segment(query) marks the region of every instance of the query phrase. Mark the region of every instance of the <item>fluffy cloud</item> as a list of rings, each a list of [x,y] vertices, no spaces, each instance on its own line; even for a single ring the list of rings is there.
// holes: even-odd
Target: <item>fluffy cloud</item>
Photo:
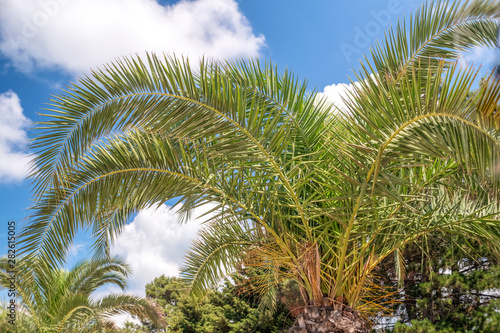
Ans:
[[[178,276],[180,267],[186,252],[190,246],[192,240],[196,237],[200,227],[200,221],[195,219],[208,210],[208,206],[196,209],[190,221],[181,225],[177,221],[177,214],[166,205],[161,205],[158,209],[152,208],[141,211],[130,224],[126,225],[122,233],[114,243],[111,250],[112,254],[124,257],[133,270],[133,275],[129,280],[129,287],[130,293],[145,296],[145,285],[160,275]]]
[[[319,93],[318,96],[320,98],[326,98],[340,109],[342,110],[346,110],[346,107],[343,98],[347,98],[348,94],[352,89],[352,84],[339,83],[337,84],[333,84],[325,87],[322,93]]]
[[[24,116],[19,97],[11,91],[0,94],[0,182],[18,181],[24,179],[28,172],[30,156],[22,151],[26,144],[27,140],[27,135],[25,129],[29,124],[29,120]]]
[[[318,94],[318,98],[325,98],[331,102],[335,105],[340,109],[347,112],[347,107],[343,99],[349,99],[350,94],[354,93],[355,88],[358,88],[362,85],[357,81],[349,84],[343,83],[334,84],[326,86],[322,92]],[[376,76],[372,73],[370,76],[372,80],[376,80]]]
[[[175,4],[162,6],[155,0],[2,0],[0,4],[0,31],[2,38],[0,45],[0,51],[9,58],[19,70],[29,71],[35,68],[61,68],[73,74],[77,74],[121,56],[151,51],[182,54],[194,58],[202,56],[223,58],[256,56],[264,43],[264,36],[254,36],[250,25],[234,0],[207,0],[181,1]]]
[[[463,52],[459,60],[462,65],[484,66],[486,71],[490,71],[496,66],[500,65],[500,51],[498,48],[482,47],[477,46],[472,48],[469,52]]]

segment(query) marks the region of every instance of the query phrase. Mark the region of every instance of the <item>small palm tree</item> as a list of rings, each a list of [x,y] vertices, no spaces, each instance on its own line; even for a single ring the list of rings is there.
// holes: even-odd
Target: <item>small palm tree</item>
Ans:
[[[194,71],[187,60],[149,55],[146,60],[128,58],[109,65],[80,81],[55,99],[31,147],[38,153],[33,174],[36,201],[30,226],[23,232],[24,252],[53,268],[60,263],[79,228],[92,228],[96,258],[102,257],[129,217],[137,211],[179,196],[185,218],[196,206],[213,203],[205,229],[187,257],[184,276],[192,282],[192,292],[197,296],[215,285],[228,268],[241,264],[259,266],[265,273],[255,285],[263,295],[271,297],[280,280],[292,279],[298,284],[307,315],[298,316],[295,331],[367,331],[367,324],[359,315],[367,317],[381,310],[386,291],[374,285],[373,271],[388,255],[396,255],[399,276],[405,272],[400,249],[432,232],[454,233],[496,244],[498,240],[498,176],[494,173],[500,156],[499,131],[487,125],[496,122],[491,110],[499,101],[500,83],[485,84],[473,92],[476,71],[455,62],[462,51],[478,46],[493,46],[500,13],[496,1],[478,0],[463,4],[442,2],[425,4],[405,27],[404,22],[388,32],[385,43],[375,46],[371,61],[365,61],[357,75],[358,80],[342,111],[313,94],[287,70],[281,75],[275,67],[254,62],[219,63],[202,60]]]
[[[151,320],[156,323],[160,323],[162,317],[158,313],[154,304],[146,299],[136,296],[121,294],[114,294],[98,299],[91,297],[99,287],[107,285],[115,285],[124,290],[126,286],[126,279],[130,272],[129,268],[120,258],[110,258],[94,261],[84,260],[77,264],[69,271],[62,269],[51,269],[41,264],[37,265],[24,259],[17,263],[15,271],[16,309],[16,316],[14,325],[3,322],[2,332],[30,333],[35,332],[43,333],[62,332],[110,332],[115,326],[111,316],[123,313],[127,313]],[[11,282],[10,263],[3,257],[0,262],[0,282],[2,287],[9,289]]]

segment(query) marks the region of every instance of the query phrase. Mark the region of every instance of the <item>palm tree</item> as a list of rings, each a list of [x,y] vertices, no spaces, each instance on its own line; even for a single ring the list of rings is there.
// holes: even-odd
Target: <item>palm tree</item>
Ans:
[[[62,269],[51,269],[43,265],[23,260],[17,263],[15,268],[16,316],[14,324],[4,322],[2,326],[2,332],[13,332],[26,333],[38,332],[42,333],[61,332],[111,332],[116,327],[111,317],[118,314],[127,313],[151,320],[156,323],[161,324],[161,316],[155,306],[148,300],[140,297],[123,294],[113,294],[97,299],[93,296],[99,287],[107,285],[115,285],[124,290],[126,286],[126,279],[130,272],[129,267],[119,258],[108,258],[94,261],[85,260],[78,263],[69,271]],[[11,283],[11,269],[9,260],[2,258],[0,264],[0,284],[8,290]]]
[[[254,265],[266,272],[254,286],[269,300],[282,279],[292,279],[298,284],[305,308],[291,332],[309,331],[366,332],[366,318],[380,311],[387,291],[373,284],[373,270],[388,256],[395,255],[398,275],[405,273],[400,253],[404,246],[433,232],[454,233],[496,244],[499,240],[497,217],[499,212],[496,161],[500,160],[500,148],[491,108],[498,104],[500,85],[497,81],[473,90],[477,71],[456,61],[462,52],[477,46],[493,46],[500,14],[496,1],[478,0],[464,4],[441,2],[425,4],[411,19],[407,28],[403,22],[388,32],[384,43],[374,46],[371,60],[366,60],[356,74],[357,80],[343,110],[321,100],[288,70],[281,74],[270,63],[201,61],[194,70],[187,60],[170,57],[125,58],[92,73],[54,99],[44,121],[40,122],[32,147],[37,153],[33,174],[35,201],[31,222],[22,234],[25,253],[53,268],[60,264],[78,228],[92,228],[96,258],[103,257],[131,214],[179,196],[183,218],[200,205],[212,203],[214,208],[207,216],[206,228],[187,256],[184,276],[190,280],[193,294],[199,295],[215,285],[227,270],[239,264]]]

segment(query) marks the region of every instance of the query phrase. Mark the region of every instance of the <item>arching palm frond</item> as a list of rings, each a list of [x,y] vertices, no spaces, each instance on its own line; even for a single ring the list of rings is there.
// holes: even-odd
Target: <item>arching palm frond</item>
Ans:
[[[163,62],[151,55],[147,65],[139,59],[125,60],[94,75],[94,82],[89,78],[82,81],[82,86],[73,86],[74,96],[59,97],[51,121],[41,123],[47,128],[34,140],[33,149],[44,147],[37,160],[36,187],[40,196],[33,213],[33,222],[22,235],[25,251],[41,256],[53,268],[60,262],[77,229],[92,225],[99,242],[95,247],[102,249],[121,228],[127,217],[134,212],[176,196],[182,196],[183,209],[189,210],[203,202],[229,203],[235,212],[262,219],[262,208],[253,202],[269,202],[268,213],[283,214],[275,205],[301,206],[287,166],[297,165],[291,172],[300,172],[299,160],[308,160],[314,152],[311,147],[318,139],[327,110],[318,109],[314,104],[314,96],[307,96],[304,89],[289,75],[279,76],[272,67],[260,71],[257,63],[249,64],[245,72],[232,65],[201,63],[198,74],[192,73],[188,63],[167,57]],[[266,81],[265,88],[247,86],[252,79]],[[306,217],[300,212],[297,224],[304,224]],[[262,191],[261,186],[266,186],[273,190]],[[62,157],[70,153],[73,158]]]
[[[373,179],[378,178],[381,171],[420,164],[434,158],[445,159],[451,158],[460,166],[469,172],[473,170],[489,180],[496,179],[495,166],[500,157],[500,146],[495,135],[491,130],[480,125],[478,102],[483,91],[472,93],[471,87],[478,72],[471,69],[460,69],[459,64],[446,68],[442,65],[434,72],[429,68],[429,73],[436,77],[431,84],[429,80],[425,89],[420,89],[419,74],[420,66],[396,84],[383,85],[375,78],[369,79],[354,89],[353,95],[348,103],[349,111],[344,124],[346,130],[330,134],[336,137],[328,140],[334,144],[328,148],[332,153],[332,158],[336,158],[338,150],[341,149],[365,169],[369,178]],[[388,173],[380,178],[381,183],[387,182]]]
[[[425,3],[409,18],[408,23],[401,19],[396,27],[390,28],[383,41],[375,45],[371,55],[374,66],[370,72],[376,73],[384,78],[400,79],[413,69],[417,63],[428,63],[432,69],[443,61],[453,62],[459,59],[465,52],[470,51],[475,47],[494,47],[496,42],[496,33],[500,18],[500,4],[494,0],[475,0],[466,2],[454,1],[430,1]],[[427,77],[426,73],[422,72],[421,78]],[[361,75],[367,77],[362,70]]]

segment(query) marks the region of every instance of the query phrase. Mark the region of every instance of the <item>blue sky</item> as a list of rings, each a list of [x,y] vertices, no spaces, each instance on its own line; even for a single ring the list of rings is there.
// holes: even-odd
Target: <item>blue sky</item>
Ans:
[[[290,0],[200,0],[186,1],[124,0],[0,0],[0,251],[6,252],[7,222],[12,219],[20,224],[26,216],[30,200],[29,182],[23,181],[30,152],[26,148],[26,141],[30,136],[30,123],[42,119],[37,115],[52,95],[90,69],[121,56],[150,51],[183,54],[193,60],[202,55],[217,58],[238,58],[257,57],[275,62],[281,67],[291,69],[302,78],[307,78],[311,89],[325,92],[335,99],[363,55],[377,38],[381,39],[389,26],[418,7],[423,1],[384,0],[380,1],[360,0],[349,1],[327,0],[298,1]],[[131,291],[139,293],[144,289],[144,284],[162,273],[175,274],[184,252],[197,230],[196,222],[180,229],[175,222],[175,214],[163,205],[159,211],[150,210],[138,214],[113,249],[114,253],[124,256],[132,263],[136,273],[131,281]],[[81,234],[76,240],[69,257],[69,263],[88,254],[90,240]]]

